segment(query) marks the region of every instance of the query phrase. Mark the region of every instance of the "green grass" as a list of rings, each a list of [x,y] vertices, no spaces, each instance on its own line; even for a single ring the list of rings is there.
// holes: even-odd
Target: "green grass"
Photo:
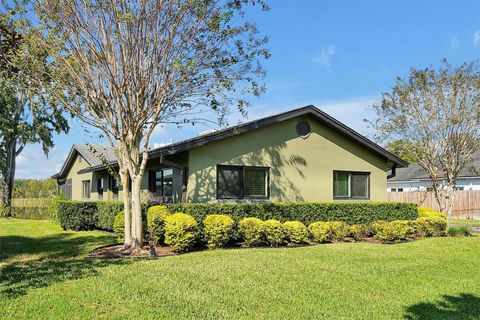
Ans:
[[[296,248],[221,250],[207,251],[148,260],[93,260],[83,257],[94,247],[113,242],[112,238],[96,232],[67,233],[48,222],[20,220],[0,220],[0,264],[0,319],[213,319],[476,319],[480,318],[480,237],[462,238],[432,238],[403,244],[391,245],[360,243],[346,243]]]
[[[450,222],[452,225],[459,226],[465,226],[476,227],[480,227],[480,220],[466,219],[451,219]]]

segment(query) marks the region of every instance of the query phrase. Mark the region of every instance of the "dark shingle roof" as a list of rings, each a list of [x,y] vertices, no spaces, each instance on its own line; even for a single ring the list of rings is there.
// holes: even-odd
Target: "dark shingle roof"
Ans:
[[[310,116],[321,123],[331,128],[381,157],[387,161],[390,167],[394,166],[399,167],[405,167],[407,163],[370,140],[327,114],[314,106],[310,105],[305,107],[292,110],[252,121],[215,131],[196,137],[154,149],[149,151],[149,158],[156,158],[165,155],[170,155],[194,148],[243,133],[301,116]],[[89,163],[91,167],[80,171],[83,172],[104,169],[104,164],[99,158],[91,153],[88,146],[93,147],[100,152],[105,152],[107,161],[113,164],[116,160],[112,148],[104,146],[94,145],[76,145],[73,146],[71,153],[75,150],[81,154]],[[52,177],[56,178],[62,177],[66,169],[70,165],[68,157],[61,172]]]
[[[388,182],[408,181],[417,180],[430,180],[428,173],[418,164],[415,163],[408,166],[409,167],[399,168],[396,171],[396,176],[388,179]],[[472,163],[463,169],[460,173],[459,177],[480,177],[480,150],[473,154]]]

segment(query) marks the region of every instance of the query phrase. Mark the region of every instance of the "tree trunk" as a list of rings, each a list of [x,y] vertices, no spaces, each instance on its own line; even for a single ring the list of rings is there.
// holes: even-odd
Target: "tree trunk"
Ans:
[[[131,224],[131,209],[129,179],[128,171],[124,169],[121,173],[121,178],[123,186],[123,199],[124,207],[125,223],[124,240],[125,238],[124,247],[125,249],[130,248],[132,243]]]
[[[6,155],[5,167],[2,173],[3,180],[2,205],[4,210],[4,214],[7,218],[12,216],[12,198],[16,165],[16,154],[17,156],[16,144],[17,142],[15,137],[8,137],[5,139],[6,149]]]
[[[139,250],[143,247],[142,235],[142,223],[141,200],[140,194],[141,180],[142,176],[133,176],[132,179],[132,242],[131,247],[132,251]]]
[[[456,192],[454,187],[450,185],[447,188],[448,205],[446,209],[447,219],[447,231],[450,227],[450,221],[452,213],[453,213],[454,203]]]

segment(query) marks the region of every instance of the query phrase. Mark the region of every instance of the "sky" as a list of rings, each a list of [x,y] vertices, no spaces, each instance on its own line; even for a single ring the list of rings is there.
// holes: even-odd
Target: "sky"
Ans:
[[[255,22],[262,33],[271,37],[268,46],[272,57],[263,64],[268,73],[265,82],[268,90],[261,98],[252,100],[247,119],[233,113],[231,124],[255,119],[306,105],[314,105],[359,132],[368,136],[373,132],[362,119],[373,119],[374,115],[371,105],[380,99],[382,92],[388,92],[394,84],[397,76],[406,77],[410,68],[438,67],[444,58],[454,65],[480,58],[480,0],[289,0],[270,0],[271,11],[248,10],[248,20]],[[60,169],[73,143],[105,143],[86,131],[81,121],[73,119],[70,123],[71,129],[69,133],[55,137],[55,146],[46,158],[40,145],[28,145],[17,159],[17,178],[48,178]],[[185,127],[181,128],[169,127],[157,128],[151,141],[154,147],[196,136],[200,132],[214,128],[211,124],[207,126]]]

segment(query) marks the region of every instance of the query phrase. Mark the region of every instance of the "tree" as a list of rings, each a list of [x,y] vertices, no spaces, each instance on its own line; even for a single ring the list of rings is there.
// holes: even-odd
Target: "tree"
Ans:
[[[57,106],[49,93],[49,88],[44,86],[38,86],[31,78],[47,74],[46,70],[48,53],[35,45],[40,32],[30,24],[28,19],[23,18],[25,2],[13,2],[9,3],[0,2],[0,173],[2,189],[2,204],[8,217],[11,213],[11,201],[14,183],[16,160],[27,143],[42,143],[46,155],[53,145],[53,133],[68,132],[68,124],[62,114],[62,109]]]
[[[133,252],[142,247],[142,222],[140,198],[140,183],[147,163],[150,137],[155,127],[161,124],[195,122],[194,115],[209,110],[215,111],[221,120],[234,104],[240,112],[245,113],[249,97],[260,95],[264,89],[258,82],[265,75],[260,61],[269,56],[265,46],[267,38],[259,36],[255,25],[245,21],[246,8],[259,1],[249,0],[200,1],[196,0],[157,1],[129,0],[88,1],[72,0],[45,0],[38,3],[37,12],[43,23],[49,26],[48,39],[57,39],[57,54],[51,58],[60,71],[51,75],[57,86],[74,98],[75,103],[64,102],[71,113],[89,125],[97,128],[115,149],[123,190],[128,190],[129,177],[131,181],[131,198],[124,192],[125,216],[125,246]],[[132,223],[130,227],[130,206],[132,211]],[[260,1],[262,9],[267,9],[266,5]]]
[[[435,197],[441,211],[451,216],[455,197],[455,188],[460,171],[471,162],[472,154],[479,148],[480,138],[480,75],[478,62],[465,63],[456,68],[443,60],[443,66],[436,70],[432,69],[418,70],[412,67],[408,79],[397,78],[397,82],[390,93],[384,93],[382,103],[374,106],[378,117],[374,123],[379,135],[385,139],[409,141],[410,150],[415,160],[430,176]]]
[[[392,153],[396,155],[410,164],[416,162],[415,154],[412,153],[413,149],[414,151],[414,146],[412,142],[404,140],[392,140],[394,141],[390,141],[385,145],[385,149]]]

